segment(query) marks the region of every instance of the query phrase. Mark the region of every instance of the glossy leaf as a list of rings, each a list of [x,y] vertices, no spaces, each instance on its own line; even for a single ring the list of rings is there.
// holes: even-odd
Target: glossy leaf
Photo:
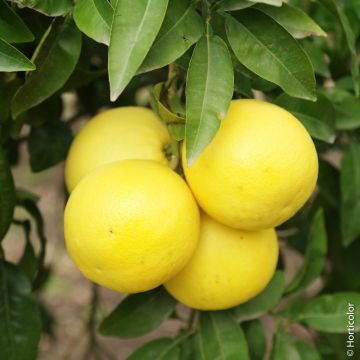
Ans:
[[[355,319],[359,319],[360,315],[360,293],[350,292],[322,295],[312,300],[308,303],[305,306],[301,311],[296,314],[296,320],[306,324],[316,330],[327,333],[347,333],[349,303],[350,304],[354,305],[353,312]],[[354,327],[355,331],[360,331],[360,322],[355,321]]]
[[[63,15],[67,13],[71,10],[72,6],[71,0],[10,0],[24,7],[28,7],[49,16],[58,16]]]
[[[203,22],[200,16],[196,11],[194,6],[190,1],[178,0],[170,0],[166,15],[164,21],[157,37],[139,70],[139,72],[145,72],[160,68],[173,62],[186,52],[191,46],[199,40],[203,33]]]
[[[326,8],[336,17],[340,24],[344,32],[348,47],[350,51],[351,55],[352,66],[351,68],[353,80],[354,90],[357,97],[360,95],[360,84],[359,67],[358,58],[356,50],[356,39],[352,29],[350,25],[349,20],[343,8],[339,4],[336,0],[319,0],[324,6]]]
[[[0,72],[30,71],[34,70],[35,66],[27,57],[14,47],[5,41],[0,38]]]
[[[31,295],[31,289],[30,282],[20,270],[11,264],[0,261],[0,268],[0,340],[1,358],[8,360],[36,360],[38,342],[40,341],[41,327],[39,312],[37,305]]]
[[[321,273],[325,265],[327,249],[327,238],[323,210],[318,210],[313,218],[312,223],[308,237],[308,243],[307,245],[304,263],[301,269],[287,287],[285,292],[289,293],[294,291],[298,291],[305,288],[313,282]]]
[[[167,338],[161,338],[157,339],[145,344],[139,348],[126,359],[128,360],[175,360],[179,359],[180,354],[180,350],[179,346],[182,342],[188,338],[191,333],[192,332],[186,331],[184,333],[180,333],[175,339]]]
[[[234,11],[243,9],[251,6],[256,4],[257,3],[261,3],[280,7],[282,4],[282,0],[231,0],[224,0],[222,4],[221,5],[221,10],[230,11]]]
[[[285,94],[281,94],[275,101],[276,104],[288,110],[299,120],[300,120],[311,136],[318,139],[329,143],[333,143],[335,139],[335,116],[336,118],[335,110],[331,102],[327,98],[320,94],[318,94],[316,102],[308,101],[294,98]]]
[[[140,0],[138,1],[126,0],[117,1],[114,12],[113,22],[111,28],[108,65],[111,96],[111,100],[115,101],[135,74],[142,63],[151,46],[154,41],[163,21],[169,0]]]
[[[169,317],[176,305],[176,301],[161,287],[148,292],[130,295],[117,306],[113,312],[104,319],[100,326],[100,331],[102,335],[109,336],[114,336],[122,338],[129,338],[143,335],[153,330]]]
[[[187,77],[186,90],[186,127],[185,131],[186,143],[186,152],[187,162],[190,167],[196,159],[214,137],[221,123],[225,116],[233,94],[234,82],[233,68],[229,51],[224,41],[220,37],[216,36],[204,36],[197,44],[194,50],[190,63]]]
[[[22,20],[16,13],[8,4],[5,0],[0,0],[0,30],[1,38],[9,43],[22,43],[32,41],[34,40],[34,36],[29,29]]]
[[[211,360],[215,359],[230,360],[240,359],[245,360],[249,359],[248,348],[244,334],[240,326],[235,321],[229,311],[219,311],[215,312],[201,312],[199,319],[199,328],[196,336],[197,344],[195,352],[196,358],[203,360]]]
[[[77,0],[74,10],[74,20],[79,29],[88,36],[96,41],[104,44],[109,45],[110,37],[110,32],[114,10],[108,0]]]
[[[262,322],[257,319],[242,324],[247,342],[248,343],[250,359],[253,360],[263,360],[265,352],[266,346],[266,342],[265,331]]]
[[[71,19],[69,18],[62,19],[58,18],[52,24],[44,36],[35,52],[34,61],[38,69],[27,77],[23,86],[19,88],[13,99],[12,108],[12,113],[15,118],[25,111],[39,104],[52,95],[63,86],[73,71],[80,55],[81,43],[81,34]]]
[[[349,246],[360,234],[360,160],[360,144],[354,143],[348,146],[344,152],[342,161],[341,174],[341,218],[342,244],[345,246]]]
[[[261,3],[270,5],[275,6],[282,6],[283,0],[248,0],[255,3]]]
[[[259,317],[269,311],[276,306],[280,299],[284,290],[284,275],[282,271],[276,271],[272,279],[265,289],[262,292],[252,299],[238,306],[233,309],[235,315],[240,316],[247,319],[251,319]]]
[[[228,39],[233,50],[239,61],[249,69],[261,77],[278,85],[287,93],[292,96],[312,100],[316,100],[315,91],[315,78],[311,62],[305,52],[289,33],[272,19],[258,10],[250,9],[245,9],[237,14],[236,19],[228,14],[226,17],[226,30]]]
[[[5,152],[0,146],[0,243],[9,229],[12,219],[14,210],[15,202],[15,194],[14,183],[9,163]]]
[[[287,30],[292,35],[297,38],[301,38],[312,35],[322,36],[326,36],[326,34],[316,22],[308,16],[305,12],[298,8],[285,3],[280,7],[268,6],[260,4],[256,6],[256,8],[272,18]]]
[[[256,3],[249,0],[224,0],[221,5],[220,8],[221,10],[228,11],[234,11],[241,10],[247,8],[256,4]]]
[[[49,123],[39,127],[33,127],[30,134],[28,144],[28,148],[30,156],[30,164],[32,172],[39,172],[55,165],[66,158],[73,137],[71,129],[68,124],[60,121],[53,123]]]

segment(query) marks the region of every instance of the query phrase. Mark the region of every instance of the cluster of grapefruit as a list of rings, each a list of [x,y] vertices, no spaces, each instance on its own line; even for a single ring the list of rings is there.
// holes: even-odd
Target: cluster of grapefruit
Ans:
[[[77,266],[86,277],[103,286],[123,293],[134,293],[146,291],[162,285],[180,302],[195,309],[208,310],[226,309],[247,301],[262,291],[272,278],[278,259],[278,241],[274,228],[293,216],[304,204],[314,191],[318,172],[318,160],[314,145],[304,126],[290,113],[276,105],[256,100],[233,100],[217,134],[190,167],[186,160],[186,144],[182,144],[182,165],[185,179],[171,169],[171,140],[166,127],[150,109],[136,107],[124,107],[104,111],[91,120],[80,130],[70,149],[66,165],[66,182],[70,195],[65,211],[65,237],[68,251]]]

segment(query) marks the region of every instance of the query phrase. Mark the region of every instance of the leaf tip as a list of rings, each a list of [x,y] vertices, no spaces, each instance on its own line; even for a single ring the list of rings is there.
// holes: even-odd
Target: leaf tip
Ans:
[[[110,101],[113,102],[115,102],[118,98],[120,94],[119,92],[113,92],[111,91],[110,97]]]

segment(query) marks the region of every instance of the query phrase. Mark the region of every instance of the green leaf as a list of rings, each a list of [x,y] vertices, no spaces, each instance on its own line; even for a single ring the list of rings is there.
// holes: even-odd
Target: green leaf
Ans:
[[[299,354],[297,350],[292,343],[291,338],[285,335],[278,331],[277,331],[274,336],[273,342],[273,346],[270,359],[273,360],[301,360],[300,354]]]
[[[262,3],[274,6],[281,6],[282,4],[282,0],[230,0],[224,0],[220,7],[221,10],[228,11],[234,11],[243,9],[254,5],[257,3]]]
[[[324,267],[326,258],[327,248],[327,237],[324,219],[324,215],[322,209],[319,209],[314,216],[308,237],[308,243],[307,245],[304,263],[301,269],[287,287],[286,290],[287,293],[298,291],[305,288],[313,282],[321,273]]]
[[[306,324],[316,330],[327,333],[346,333],[348,330],[349,320],[352,313],[355,319],[354,330],[359,332],[360,328],[360,323],[358,320],[360,317],[360,293],[345,292],[343,293],[329,294],[320,296],[307,303],[303,309],[297,313],[296,320]],[[350,305],[354,306],[353,313],[351,310]]]
[[[263,360],[265,352],[266,346],[266,342],[265,331],[261,321],[257,319],[242,324],[249,349],[250,359],[253,360]]]
[[[34,40],[34,36],[22,20],[16,13],[7,3],[5,0],[0,0],[0,30],[1,38],[9,43],[20,43],[29,42]]]
[[[195,345],[194,336],[190,336],[192,337],[189,337],[184,341],[180,344],[180,355],[179,360],[186,360],[193,359],[194,357],[194,351]]]
[[[58,121],[54,123],[49,123],[39,127],[32,127],[28,143],[28,148],[30,156],[30,164],[32,172],[39,172],[55,165],[66,158],[70,146],[73,138],[71,129],[68,124],[61,121]]]
[[[319,169],[318,184],[320,193],[329,205],[337,209],[340,202],[340,179],[339,170],[328,162],[321,159],[319,159]]]
[[[81,34],[70,17],[63,19],[58,18],[54,21],[43,37],[37,49],[35,50],[34,59],[37,69],[27,77],[23,86],[21,86],[14,96],[12,104],[12,113],[14,118],[29,109],[39,104],[52,95],[63,86],[73,71],[80,55],[81,43]]]
[[[36,360],[37,348],[41,332],[41,327],[39,311],[37,305],[31,295],[31,289],[30,282],[18,268],[11,264],[0,261],[0,340],[1,358],[8,360]]]
[[[24,55],[17,49],[0,38],[0,72],[4,71],[4,72],[27,71],[31,71],[35,69],[35,65]]]
[[[355,319],[359,319],[360,313],[360,293],[347,293],[339,293],[327,295],[322,295],[309,302],[296,316],[296,320],[306,324],[316,330],[328,333],[345,333],[348,331],[349,319],[348,315],[349,305],[350,304],[354,305],[354,313]],[[360,325],[359,321],[355,321],[354,328],[355,332],[360,330]]]
[[[179,334],[175,339],[167,338],[160,338],[147,343],[136,350],[126,360],[178,360],[180,355],[180,350],[179,345],[191,335],[191,331],[186,331]]]
[[[23,227],[25,238],[25,248],[21,258],[19,262],[19,266],[23,272],[28,278],[31,282],[32,281],[37,271],[38,261],[35,254],[35,251],[32,244],[30,235],[31,231],[31,224],[29,220],[25,220],[19,224]]]
[[[157,83],[153,88],[151,101],[151,105],[153,109],[163,122],[166,124],[171,137],[177,141],[182,141],[185,136],[185,118],[178,113],[174,112],[162,103],[166,100],[170,108],[170,103],[176,103],[179,99],[174,95],[166,94],[164,83]],[[181,110],[179,106],[177,106],[176,110]]]
[[[283,27],[292,35],[296,38],[301,38],[312,35],[322,36],[326,36],[326,34],[316,22],[308,16],[305,12],[298,8],[285,3],[280,7],[276,7],[263,5],[259,4],[255,8],[261,11],[275,20],[279,24]]]
[[[114,10],[108,0],[77,0],[74,10],[74,20],[79,29],[88,36],[96,41],[104,44],[109,45],[110,37],[110,32]]]
[[[187,76],[186,91],[186,128],[185,132],[186,142],[186,154],[188,166],[191,166],[199,155],[212,140],[220,126],[221,121],[225,116],[233,94],[234,80],[232,61],[226,44],[220,37],[216,36],[204,36],[197,44],[192,55]]]
[[[172,347],[173,341],[171,338],[158,338],[144,345],[139,348],[126,359],[129,360],[177,360],[179,356],[179,347]]]
[[[163,121],[167,124],[184,124],[185,122],[185,118],[171,111],[163,104],[162,100],[166,96],[165,92],[164,83],[157,83],[153,88],[153,95],[155,99],[157,108],[156,109],[158,114]],[[170,99],[165,99],[168,100]]]
[[[332,144],[335,140],[335,110],[330,101],[325,96],[318,94],[316,102],[308,101],[294,98],[285,94],[281,94],[275,101],[275,103],[291,112],[294,116],[300,120],[311,136],[318,139]]]
[[[289,360],[287,359],[296,360],[320,360],[321,358],[320,354],[318,353],[316,349],[307,343],[294,337],[291,337],[280,332],[276,332],[274,338],[273,343],[273,347],[271,355],[271,360]]]
[[[12,176],[10,166],[5,152],[0,146],[0,243],[2,239],[3,239],[9,228],[12,220],[15,204],[15,195],[14,182]]]
[[[319,0],[323,5],[326,8],[336,17],[340,24],[342,28],[345,35],[346,41],[351,54],[351,71],[352,73],[354,90],[357,97],[360,95],[360,84],[359,69],[358,58],[356,50],[356,39],[351,27],[345,11],[338,3],[336,0]]]
[[[247,302],[238,306],[233,309],[235,315],[243,317],[247,319],[251,319],[259,317],[274,308],[280,300],[284,290],[284,275],[282,271],[276,271],[272,279],[265,289],[259,294],[255,297]]]
[[[167,65],[173,62],[186,52],[191,46],[199,40],[203,33],[203,21],[199,14],[196,12],[194,4],[190,3],[190,1],[178,0],[170,0],[165,18],[159,33],[138,72],[147,72]]]
[[[283,0],[248,0],[255,3],[261,3],[270,5],[275,6],[282,6]]]
[[[235,70],[234,75],[234,91],[246,97],[247,98],[252,98],[253,96],[251,85],[251,80],[247,77],[245,76],[241,73]]]
[[[360,104],[359,100],[350,94],[346,97],[339,101],[334,104],[336,111],[336,128],[340,130],[352,130],[356,129],[360,127]]]
[[[62,98],[56,94],[55,94],[38,105],[33,108],[29,109],[26,113],[26,117],[25,119],[26,123],[32,127],[36,127],[41,126],[46,123],[53,122],[60,118],[63,110]]]
[[[197,344],[195,354],[197,359],[206,360],[212,360],[216,359],[227,360],[233,360],[240,359],[245,360],[249,359],[248,348],[244,334],[240,326],[235,321],[229,311],[218,311],[216,312],[201,312],[199,319],[199,329],[196,338]]]
[[[154,41],[156,36],[159,31],[165,15],[168,3],[168,0],[143,0],[139,1],[125,0],[117,1],[114,14],[110,37],[109,56],[109,60],[108,64],[111,95],[111,100],[115,101],[135,74],[142,63],[151,46]]]
[[[0,95],[1,93],[0,100],[0,124],[4,124],[9,120],[10,114],[11,104],[11,100],[14,94],[18,88],[21,84],[21,81],[18,76],[14,73],[2,73],[0,76]]]
[[[103,336],[113,336],[123,338],[129,338],[143,335],[150,332],[156,328],[169,317],[176,305],[176,301],[161,287],[148,292],[130,295],[123,300],[115,309],[114,311],[103,320],[100,326],[100,331]]]
[[[244,9],[249,7],[255,5],[255,2],[253,2],[246,0],[224,0],[220,7],[220,10],[229,11],[235,11]]]
[[[306,360],[321,360],[322,358],[321,356],[316,349],[316,348],[305,342],[301,340],[294,338],[293,339],[293,344],[298,352],[298,355],[299,353],[301,359]]]
[[[35,10],[44,14],[48,16],[58,16],[63,15],[67,13],[71,10],[72,6],[71,0],[9,0],[16,3],[23,7],[27,7]]]
[[[34,219],[36,226],[36,231],[38,239],[40,244],[39,249],[37,263],[37,271],[36,276],[33,282],[33,289],[37,290],[43,283],[45,273],[44,264],[47,240],[44,231],[44,222],[40,211],[36,203],[38,200],[35,195],[26,191],[22,190],[16,189],[16,205],[21,207]]]
[[[315,78],[312,65],[307,55],[302,48],[289,33],[272,19],[260,11],[252,9],[245,9],[238,13],[236,19],[227,14],[225,21],[227,36],[231,46],[238,60],[249,69],[261,77],[278,85],[287,93],[292,96],[312,100],[316,100],[315,89]]]
[[[360,155],[360,144],[356,143],[351,143],[345,150],[343,155],[341,171],[341,220],[342,242],[343,246],[349,246],[360,234],[360,161],[359,163]]]
[[[318,46],[312,42],[308,40],[305,40],[301,42],[303,46],[305,51],[309,57],[314,68],[315,73],[320,75],[324,77],[330,77],[330,75],[329,66],[325,60],[325,55],[322,51]]]
[[[168,109],[168,107],[163,104],[162,100],[166,97],[164,89],[164,83],[157,83],[153,88],[152,95],[155,109],[154,110],[159,116],[163,122],[167,125],[168,130],[172,138],[173,138],[177,141],[183,140],[185,135],[185,118],[178,114]],[[166,100],[169,104],[174,98],[168,96]]]
[[[65,92],[80,88],[85,86],[91,83],[101,77],[105,75],[107,75],[107,69],[105,69],[93,70],[93,71],[80,68],[76,68],[62,88],[58,91],[61,92]]]

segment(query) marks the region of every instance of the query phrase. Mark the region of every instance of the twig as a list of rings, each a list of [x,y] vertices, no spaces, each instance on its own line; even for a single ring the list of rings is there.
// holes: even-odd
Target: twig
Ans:
[[[85,352],[84,356],[84,360],[88,360],[92,353],[95,357],[95,359],[99,359],[99,355],[96,350],[98,345],[97,343],[96,330],[96,317],[100,298],[99,295],[98,286],[93,283],[92,286],[92,292],[90,304],[90,311],[89,316],[86,327],[88,332],[88,346]]]

